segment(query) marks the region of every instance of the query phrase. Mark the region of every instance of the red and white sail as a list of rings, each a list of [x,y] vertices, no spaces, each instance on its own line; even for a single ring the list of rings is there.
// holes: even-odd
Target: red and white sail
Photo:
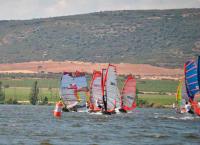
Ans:
[[[101,108],[99,108],[98,104],[103,104],[103,100],[102,87],[102,75],[100,71],[94,71],[93,73],[92,80],[90,86],[91,93],[90,98],[90,108],[91,110],[96,112],[97,111],[101,111]]]
[[[104,95],[106,98],[106,104],[107,110],[105,111],[110,112],[116,111],[115,110],[116,107],[120,107],[120,103],[119,98],[120,100],[120,94],[117,84],[117,78],[116,67],[113,65],[109,64],[109,65],[106,71],[105,77],[103,83],[103,87],[104,85],[103,89]]]
[[[126,80],[123,87],[121,94],[121,108],[127,111],[130,111],[136,108],[136,82],[135,78],[131,75],[129,75]]]

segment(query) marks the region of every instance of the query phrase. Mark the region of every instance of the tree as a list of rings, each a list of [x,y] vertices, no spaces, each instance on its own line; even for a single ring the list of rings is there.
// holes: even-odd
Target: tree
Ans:
[[[3,90],[3,86],[1,81],[0,83],[0,102],[4,102],[5,100],[5,94]]]
[[[29,98],[30,104],[35,105],[37,104],[38,100],[39,90],[38,83],[39,82],[35,81],[32,87],[31,92]]]

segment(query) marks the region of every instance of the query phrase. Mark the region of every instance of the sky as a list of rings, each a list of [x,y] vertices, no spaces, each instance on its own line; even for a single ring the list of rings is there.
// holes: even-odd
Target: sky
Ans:
[[[48,17],[63,16],[88,13],[101,11],[122,10],[132,10],[161,9],[165,9],[196,8],[200,8],[200,0],[0,0],[0,20],[9,20],[13,19],[17,20],[20,19],[24,19],[43,18]]]

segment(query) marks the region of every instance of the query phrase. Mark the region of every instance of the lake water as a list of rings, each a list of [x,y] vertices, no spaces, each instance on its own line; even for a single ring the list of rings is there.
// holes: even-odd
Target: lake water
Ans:
[[[200,144],[200,118],[198,117],[177,114],[171,109],[136,109],[133,113],[125,114],[118,114],[109,116],[84,113],[63,113],[61,120],[53,117],[51,112],[54,108],[54,106],[49,106],[13,105],[0,105],[0,145],[24,144],[28,145],[35,144],[43,144],[64,145],[68,144],[77,145],[127,145],[136,144],[140,145],[171,144],[171,145],[178,144]]]

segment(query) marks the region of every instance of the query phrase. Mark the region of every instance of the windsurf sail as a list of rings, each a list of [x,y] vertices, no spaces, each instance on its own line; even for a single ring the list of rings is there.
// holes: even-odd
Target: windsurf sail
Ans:
[[[125,110],[126,111],[130,111],[136,108],[136,82],[135,78],[131,75],[129,75],[126,80],[123,87],[121,94],[122,95],[121,98],[121,108]]]
[[[184,80],[180,80],[177,90],[176,97],[176,103],[179,108],[180,108],[180,107],[182,103],[182,81]]]
[[[187,102],[189,102],[189,98],[187,92],[185,84],[185,79],[184,78],[180,80],[177,90],[176,97],[176,102],[177,108],[175,109],[178,109],[181,113],[183,109],[184,110],[186,103]]]
[[[94,71],[93,73],[91,82],[90,87],[91,92],[90,99],[90,108],[91,110],[96,112],[97,111],[101,111],[101,109],[99,105],[103,105],[103,101],[102,86],[102,75],[100,71]]]
[[[74,83],[76,84],[77,88],[77,96],[78,100],[79,104],[78,102],[79,107],[86,107],[87,93],[89,91],[88,89],[87,80],[85,74],[85,73],[80,72],[76,71],[74,75]]]
[[[182,79],[181,85],[182,83],[181,90],[182,88],[181,93],[182,101],[184,98],[185,102],[189,102],[189,98],[188,93],[186,89],[185,79]]]
[[[196,62],[197,66],[197,77],[196,75],[197,79],[198,85],[196,83],[196,86],[195,93],[190,101],[192,105],[194,111],[196,115],[200,116],[200,101],[199,103],[200,99],[200,89],[199,91],[200,83],[200,56],[199,56]]]
[[[193,60],[188,61],[186,62],[184,68],[185,66],[185,76],[186,88],[188,95],[188,96],[192,101],[193,99],[196,94],[199,94],[199,88],[198,77],[197,62]]]
[[[117,78],[116,67],[113,65],[109,64],[107,69],[106,72],[105,77],[103,83],[104,87],[103,87],[105,90],[105,94],[104,94],[106,98],[107,112],[114,112],[116,107],[120,107],[120,95],[117,84]],[[118,104],[117,102],[118,100]]]
[[[72,74],[71,73],[67,73],[65,72],[62,77],[61,80],[60,91],[61,97],[63,100],[65,104],[68,109],[72,108],[78,104],[77,93],[77,87],[74,83]]]
[[[79,105],[79,107],[85,107],[87,94],[88,90],[87,86],[87,82],[85,74],[77,71],[74,73],[64,72],[62,77],[61,80],[60,91],[61,97],[63,100],[65,104],[68,109],[72,108],[77,105]]]
[[[185,70],[185,79],[186,89],[188,94],[189,100],[195,113],[196,114],[200,116],[200,104],[198,103],[198,99],[200,95],[200,57],[198,57],[197,61],[193,60],[187,61],[184,66]]]

